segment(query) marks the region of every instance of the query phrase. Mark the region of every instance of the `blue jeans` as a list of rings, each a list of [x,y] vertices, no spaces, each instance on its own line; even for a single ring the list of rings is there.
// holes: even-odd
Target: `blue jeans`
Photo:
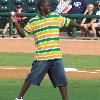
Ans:
[[[46,60],[37,61],[33,61],[32,66],[31,72],[29,73],[26,79],[26,81],[34,85],[35,85],[39,86],[41,82],[46,74],[47,72],[48,74],[50,79],[54,87],[56,87],[66,85],[68,84],[64,69],[64,67],[62,59],[53,59],[55,60],[50,60],[46,61]]]

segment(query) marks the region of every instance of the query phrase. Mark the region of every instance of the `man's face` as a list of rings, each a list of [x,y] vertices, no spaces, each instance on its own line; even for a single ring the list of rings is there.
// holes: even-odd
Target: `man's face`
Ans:
[[[64,0],[66,2],[71,0]]]
[[[46,2],[46,3],[41,4],[40,9],[41,7],[41,10],[45,12],[47,14],[49,14],[51,10],[50,3]]]

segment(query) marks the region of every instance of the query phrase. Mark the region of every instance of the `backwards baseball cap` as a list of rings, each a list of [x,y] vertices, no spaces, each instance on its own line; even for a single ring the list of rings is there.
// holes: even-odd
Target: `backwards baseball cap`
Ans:
[[[17,5],[17,8],[21,8],[21,5]]]

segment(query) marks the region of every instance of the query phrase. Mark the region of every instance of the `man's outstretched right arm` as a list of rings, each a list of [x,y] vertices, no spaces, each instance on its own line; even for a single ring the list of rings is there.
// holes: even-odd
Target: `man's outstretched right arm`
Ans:
[[[17,33],[23,38],[26,37],[26,36],[23,30],[20,25],[20,23],[19,25],[17,21],[16,14],[13,12],[11,12],[11,18],[13,22],[16,29],[17,29]]]

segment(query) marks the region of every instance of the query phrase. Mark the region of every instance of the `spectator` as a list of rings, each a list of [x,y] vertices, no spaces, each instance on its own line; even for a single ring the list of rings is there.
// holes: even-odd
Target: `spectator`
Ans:
[[[16,10],[14,11],[17,13],[24,13],[24,11],[22,7],[20,6],[22,5],[18,5]],[[22,25],[23,19],[26,19],[26,17],[21,16],[17,16],[17,19],[18,23]],[[17,34],[17,30],[15,28],[15,34]]]
[[[83,26],[88,29],[89,28],[91,28],[91,24],[93,20],[92,18],[84,18],[82,21],[81,26]],[[89,15],[95,14],[94,11],[94,5],[92,4],[88,4],[87,8],[84,14],[88,14]],[[92,36],[93,32],[91,30],[91,34],[86,33],[88,34],[84,34],[87,36]]]
[[[24,12],[23,8],[19,5],[18,5],[16,10],[14,11],[17,13],[23,13]],[[23,21],[23,16],[17,16],[17,19],[18,23],[21,23],[22,19]]]
[[[100,28],[100,19],[96,20],[98,19],[94,19],[92,25],[91,23],[92,30],[94,34],[94,38],[95,37],[97,36],[96,29],[96,28]],[[96,15],[100,15],[100,3],[98,3],[98,9],[99,9],[96,13]]]
[[[69,6],[68,6],[66,10],[67,10],[69,14],[83,14],[87,6],[88,2],[88,0],[71,0],[71,2]],[[72,28],[73,27],[69,27],[68,30],[69,32],[67,33],[71,36],[76,37],[77,30],[76,27]],[[77,19],[73,19],[74,22],[80,23],[81,20]]]
[[[88,2],[88,0],[72,0],[68,8],[69,10],[70,8],[69,13],[72,14],[80,14],[84,13],[85,10],[87,6]]]
[[[60,14],[61,13],[67,13],[69,11],[66,10],[69,5],[71,1],[72,0],[57,0],[58,4],[56,8],[55,12]]]
[[[66,10],[69,5],[71,1],[72,0],[55,0],[59,3],[58,4],[56,8],[55,12],[60,14],[67,13],[69,11],[67,10]],[[65,31],[67,34],[68,32],[67,28],[63,27],[61,30]]]

